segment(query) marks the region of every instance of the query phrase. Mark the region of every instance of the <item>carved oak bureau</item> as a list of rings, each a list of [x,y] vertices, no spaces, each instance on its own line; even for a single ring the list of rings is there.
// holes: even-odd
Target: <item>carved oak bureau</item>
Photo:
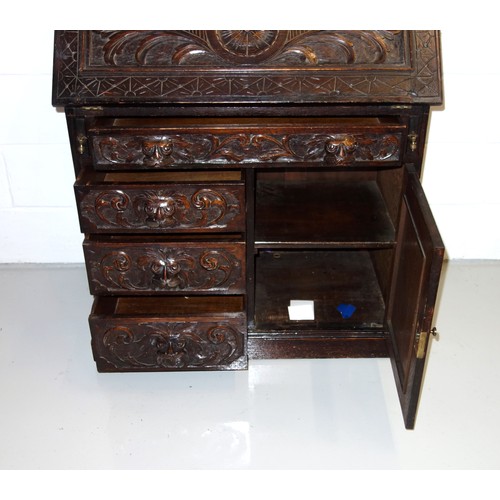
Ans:
[[[55,35],[53,105],[65,108],[76,177],[75,190],[90,290],[95,299],[89,319],[93,354],[99,371],[243,370],[253,358],[390,357],[407,429],[414,427],[444,249],[420,182],[430,106],[442,102],[439,33],[432,31],[278,31],[274,30],[130,31],[58,31]]]

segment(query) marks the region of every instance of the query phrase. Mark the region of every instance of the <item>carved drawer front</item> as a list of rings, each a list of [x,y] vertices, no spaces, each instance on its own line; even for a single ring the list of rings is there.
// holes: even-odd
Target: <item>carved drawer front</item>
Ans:
[[[131,232],[141,233],[216,232],[243,232],[245,225],[245,191],[240,172],[207,172],[198,173],[165,173],[157,172],[137,174],[117,173],[84,173],[75,184],[75,189],[82,232],[126,233]]]
[[[245,289],[245,246],[244,242],[212,241],[171,241],[159,238],[135,239],[114,237],[97,239],[91,236],[84,241],[84,251],[91,293],[95,295],[113,294],[188,293],[232,294],[243,293]]]
[[[91,147],[95,168],[99,170],[166,169],[181,165],[198,165],[215,164],[233,166],[237,164],[250,165],[254,164],[301,163],[330,166],[398,165],[401,161],[406,126],[396,120],[371,117],[355,118],[264,118],[260,119],[240,118],[236,122],[223,119],[209,119],[205,121],[188,119],[119,119],[100,122],[89,130]]]
[[[223,370],[232,369],[243,369],[247,367],[246,344],[246,321],[243,296],[220,297],[209,296],[205,297],[149,297],[145,298],[117,297],[97,297],[89,320],[92,337],[92,348],[98,370],[102,372],[123,371]]]

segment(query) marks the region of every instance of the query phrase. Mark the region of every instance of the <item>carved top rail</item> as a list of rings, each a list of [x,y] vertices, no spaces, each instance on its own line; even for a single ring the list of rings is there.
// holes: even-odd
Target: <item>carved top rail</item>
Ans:
[[[257,101],[265,103],[308,102],[331,103],[441,103],[441,85],[439,35],[437,31],[371,30],[223,30],[89,31],[68,30],[56,31],[53,105],[85,105],[149,103],[249,103]]]

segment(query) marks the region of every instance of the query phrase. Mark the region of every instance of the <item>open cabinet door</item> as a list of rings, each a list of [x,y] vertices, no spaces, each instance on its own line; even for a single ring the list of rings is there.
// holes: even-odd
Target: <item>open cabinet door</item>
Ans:
[[[444,246],[423,191],[419,178],[413,167],[407,167],[405,189],[403,195],[398,236],[398,244],[395,256],[391,298],[388,308],[387,320],[389,331],[388,346],[405,423],[406,429],[413,429],[423,377],[432,320],[444,253]]]

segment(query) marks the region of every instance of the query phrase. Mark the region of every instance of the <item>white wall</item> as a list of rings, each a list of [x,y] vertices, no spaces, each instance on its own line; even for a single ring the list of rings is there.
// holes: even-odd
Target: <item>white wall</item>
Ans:
[[[499,44],[496,31],[485,24],[483,29],[463,29],[458,21],[457,28],[442,29],[442,48],[445,102],[443,107],[432,113],[423,180],[425,190],[445,243],[449,257],[455,259],[500,259],[500,198],[499,194],[500,176],[500,102],[498,98],[500,87],[500,63]],[[457,20],[463,19],[465,26],[466,16],[458,9],[455,13]]]
[[[0,193],[0,262],[48,262],[61,263],[82,262],[81,240],[72,189],[74,179],[64,116],[51,107],[52,61],[53,30],[34,25],[28,32],[30,36],[20,37],[18,28],[6,26],[0,33]],[[500,103],[497,96],[500,89],[500,55],[492,50],[498,46],[494,31],[486,30],[475,38],[463,36],[464,31],[458,28],[442,29],[442,44],[445,90],[445,106],[433,113],[423,183],[447,248],[449,259],[500,259],[500,198],[497,193],[500,182],[500,156],[496,154],[500,149]],[[15,38],[16,51],[5,50]]]

